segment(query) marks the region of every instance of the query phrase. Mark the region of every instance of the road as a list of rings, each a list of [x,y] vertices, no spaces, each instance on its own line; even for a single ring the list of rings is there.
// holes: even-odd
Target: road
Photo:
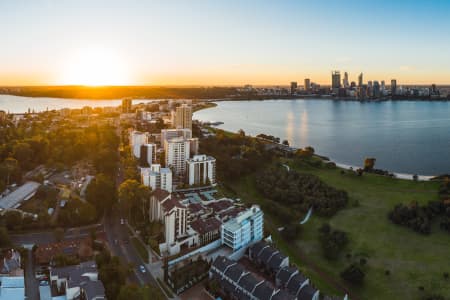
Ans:
[[[140,285],[151,284],[158,286],[157,282],[146,268],[146,273],[142,273],[138,268],[142,265],[146,266],[145,263],[131,242],[129,232],[126,225],[120,224],[120,217],[118,211],[113,211],[110,215],[106,217],[104,222],[106,235],[111,250],[114,255],[120,257],[125,262],[130,263],[133,267],[133,271],[130,275],[129,281]]]
[[[25,289],[26,299],[29,300],[38,300],[40,299],[39,294],[39,284],[38,280],[35,279],[34,272],[34,268],[32,251],[28,249],[28,252],[25,267]]]
[[[31,232],[27,233],[15,234],[11,235],[11,239],[14,244],[19,245],[27,246],[37,244],[47,244],[51,243],[56,242],[54,232],[52,231],[42,231],[40,232]],[[64,235],[64,239],[76,239],[88,237],[94,228],[98,234],[104,230],[103,224],[95,224],[93,225],[85,226],[77,228],[70,228],[65,231]]]

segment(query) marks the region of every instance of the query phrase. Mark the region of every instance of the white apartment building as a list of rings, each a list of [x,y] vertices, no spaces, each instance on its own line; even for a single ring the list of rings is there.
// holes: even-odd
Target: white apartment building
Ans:
[[[222,243],[230,247],[235,251],[250,244],[261,240],[263,236],[263,213],[258,205],[253,205],[251,208],[238,214],[236,217],[223,224],[221,228],[221,235]]]
[[[166,167],[171,168],[176,176],[184,176],[186,171],[186,161],[190,156],[190,141],[183,138],[174,138],[169,140],[164,141],[165,161]]]
[[[131,150],[133,154],[136,158],[140,158],[141,152],[141,146],[147,144],[148,144],[148,134],[145,132],[135,131],[131,131],[130,134],[130,144]]]
[[[156,144],[150,143],[149,144],[145,144],[141,146],[140,152],[140,156],[139,157],[141,161],[141,164],[144,164],[144,162],[151,166],[152,164],[156,163],[156,157],[157,149]]]
[[[192,130],[192,107],[186,104],[182,104],[181,106],[176,107],[176,108],[174,116],[174,127],[177,128],[187,128]]]
[[[159,221],[163,222],[164,226],[165,243],[159,245],[161,252],[167,252],[170,254],[178,253],[182,244],[187,243],[189,247],[193,246],[195,240],[194,237],[189,237],[187,233],[188,229],[188,208],[180,202],[180,200],[168,192],[157,188],[152,194],[150,199],[149,214],[150,221]],[[178,242],[184,238],[184,241]]]
[[[190,185],[205,185],[208,183],[212,185],[216,185],[216,159],[210,156],[204,155],[195,155],[186,161],[186,165],[187,183]]]
[[[173,188],[172,185],[172,171],[168,168],[161,168],[161,164],[153,164],[148,168],[141,168],[141,182],[145,185],[151,187],[152,190],[161,189],[171,193]]]
[[[183,138],[188,139],[192,138],[192,132],[190,129],[186,128],[180,128],[178,129],[162,129],[161,132],[161,144],[165,143],[164,142],[164,141],[169,140],[173,138],[178,138],[182,137]]]

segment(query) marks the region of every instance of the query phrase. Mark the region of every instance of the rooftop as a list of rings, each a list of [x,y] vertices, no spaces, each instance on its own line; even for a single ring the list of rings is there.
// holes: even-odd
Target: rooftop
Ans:
[[[164,200],[171,195],[170,194],[168,191],[157,188],[153,191],[152,196],[153,196],[160,202]]]
[[[0,277],[0,300],[21,300],[25,299],[25,285],[24,278],[23,276],[19,277],[11,277],[5,276],[7,277]]]
[[[209,217],[211,218],[203,219],[198,219],[190,224],[193,229],[200,234],[204,234],[212,231],[219,230],[222,223],[214,217]]]
[[[98,272],[96,263],[93,261],[87,261],[74,266],[69,266],[58,268],[51,268],[51,276],[58,276],[58,278],[65,278],[69,281],[67,283],[69,287],[80,287],[84,289],[86,293],[88,299],[100,299],[105,298],[105,292],[104,287],[102,282],[98,280]]]
[[[170,212],[172,209],[176,207],[181,208],[187,208],[178,200],[180,199],[174,198],[170,198],[166,200],[161,204],[166,212]]]
[[[18,207],[21,202],[27,200],[32,197],[39,187],[40,183],[32,181],[29,181],[24,184],[14,191],[2,198],[0,198],[0,208],[8,209],[9,208],[14,208]]]

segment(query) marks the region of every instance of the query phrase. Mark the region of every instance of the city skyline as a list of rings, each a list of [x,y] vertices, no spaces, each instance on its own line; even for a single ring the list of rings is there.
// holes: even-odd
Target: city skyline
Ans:
[[[389,2],[349,1],[344,5],[335,1],[285,1],[276,3],[251,1],[239,2],[214,1],[208,2],[190,2],[174,1],[169,4],[157,4],[138,1],[123,3],[116,1],[41,1],[30,3],[7,1],[0,3],[0,32],[4,47],[0,48],[0,86],[31,85],[241,85],[284,85],[291,81],[303,82],[304,78],[310,78],[313,82],[329,85],[331,69],[348,71],[350,81],[357,81],[358,73],[364,73],[365,81],[398,79],[399,84],[450,84],[450,63],[444,54],[450,49],[450,42],[441,38],[450,32],[450,22],[446,18],[450,3],[443,1],[403,1]]]

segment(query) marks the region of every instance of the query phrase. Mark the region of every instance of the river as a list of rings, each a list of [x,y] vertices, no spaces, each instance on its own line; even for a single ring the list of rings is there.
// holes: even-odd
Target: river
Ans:
[[[298,100],[234,101],[217,102],[219,106],[195,112],[194,119],[205,121],[222,121],[220,128],[235,132],[242,128],[247,134],[254,135],[261,133],[273,135],[288,140],[291,146],[300,147],[311,146],[315,148],[316,153],[327,156],[334,161],[344,165],[361,166],[366,157],[376,157],[376,168],[386,169],[392,172],[410,174],[433,175],[450,173],[450,102],[414,101],[395,101],[373,102],[339,101],[312,99]]]

